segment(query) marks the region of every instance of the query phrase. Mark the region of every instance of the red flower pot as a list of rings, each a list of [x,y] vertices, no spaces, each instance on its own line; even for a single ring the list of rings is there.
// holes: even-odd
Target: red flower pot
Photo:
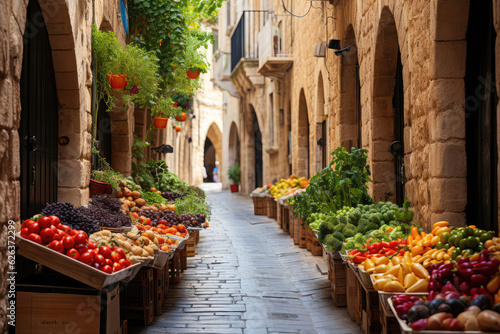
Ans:
[[[194,72],[190,70],[187,71],[187,77],[190,79],[197,79],[199,76],[199,69],[196,69]]]
[[[177,121],[182,122],[184,122],[187,118],[187,114],[183,112],[179,117],[179,115],[175,117]]]
[[[124,89],[127,85],[127,75],[119,74],[107,74],[107,79],[110,85],[113,89]]]
[[[232,193],[238,192],[238,185],[230,185],[230,189]]]
[[[89,187],[92,194],[105,194],[103,193],[111,194],[112,190],[112,187],[110,183],[98,181],[96,180],[90,179],[90,183]]]
[[[154,127],[158,129],[162,129],[166,128],[168,120],[168,118],[158,117],[157,116],[154,120]]]

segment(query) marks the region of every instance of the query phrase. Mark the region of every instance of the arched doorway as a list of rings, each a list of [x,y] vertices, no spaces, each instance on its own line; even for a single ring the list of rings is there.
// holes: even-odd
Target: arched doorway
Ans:
[[[257,117],[255,111],[251,105],[252,125],[251,130],[254,137],[253,143],[254,145],[255,169],[254,168],[255,182],[255,188],[263,186],[263,171],[262,148],[262,136],[259,125]]]
[[[206,169],[209,180],[208,182],[214,182],[213,175],[214,167],[216,169],[218,176],[217,182],[221,182],[225,176],[220,172],[223,170],[222,165],[222,134],[217,124],[216,123],[212,123],[209,128],[206,135],[204,150],[204,165]]]
[[[325,102],[324,93],[323,77],[321,71],[318,78],[317,90],[316,111],[316,172],[318,172],[327,166],[329,162],[328,157],[328,153],[327,149],[328,145],[327,124],[327,117],[324,111],[324,106]]]
[[[354,147],[361,148],[362,144],[361,139],[362,134],[361,129],[362,124],[361,117],[360,87],[359,68],[359,64],[355,36],[353,26],[349,25],[346,34],[344,47],[351,46],[350,51],[342,54],[341,80],[340,109],[340,145],[349,148]]]
[[[310,170],[309,149],[310,148],[309,141],[310,132],[309,125],[309,119],[307,105],[303,88],[300,93],[299,102],[298,129],[298,156],[296,160],[297,161],[296,172],[295,174],[300,177],[304,176],[308,178],[310,174]]]
[[[228,154],[230,167],[237,165],[240,165],[240,144],[237,127],[234,121],[231,125],[230,129],[229,138],[229,150]]]
[[[21,93],[21,121],[19,129],[21,166],[21,217],[26,218],[38,213],[49,203],[57,201],[58,175],[58,108],[55,78],[48,32],[45,25],[42,12],[37,1],[30,0],[27,11],[27,27],[25,33],[31,37],[25,39],[20,87]],[[35,29],[29,26],[34,21],[39,23]]]
[[[496,34],[493,23],[493,1],[471,1],[470,4],[466,38],[467,44],[466,72],[465,77],[465,114],[467,169],[467,195],[466,216],[468,224],[473,224],[483,229],[498,231],[498,194],[497,171],[498,158],[497,137],[497,112],[498,98],[495,82],[499,80],[495,78],[495,46]]]
[[[386,201],[390,200],[401,206],[405,198],[404,152],[404,107],[403,64],[399,47],[395,20],[389,9],[386,7],[382,9],[377,38],[375,54],[373,94],[372,141],[372,150],[371,155],[374,186],[373,196],[375,201]]]

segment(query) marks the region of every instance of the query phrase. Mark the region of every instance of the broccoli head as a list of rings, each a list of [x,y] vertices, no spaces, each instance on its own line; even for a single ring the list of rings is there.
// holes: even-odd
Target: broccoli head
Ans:
[[[325,221],[324,221],[320,224],[319,229],[318,238],[320,242],[328,235],[333,233],[334,231],[334,226],[331,222]]]
[[[338,224],[339,222],[339,220],[337,216],[335,215],[330,215],[329,217],[328,215],[327,221],[333,224],[334,226]]]
[[[356,226],[352,224],[348,223],[344,228],[342,231],[342,234],[346,237],[351,237],[355,235],[358,232]]]
[[[371,222],[377,224],[377,225],[380,224],[380,223],[382,219],[381,217],[382,215],[378,213],[374,213],[369,216],[370,223]]]
[[[345,239],[344,235],[340,232],[334,232],[333,235],[334,238],[338,239],[338,240],[343,242]]]
[[[327,251],[331,252],[334,251],[339,251],[342,247],[343,243],[339,240],[333,237],[333,235],[327,235],[325,238],[324,242],[327,246]]]
[[[347,216],[339,216],[339,223],[346,224],[348,224],[349,223],[348,218]]]
[[[347,224],[342,224],[341,223],[337,224],[334,228],[334,232],[342,232],[342,231],[346,225]]]
[[[371,222],[366,223],[368,224],[359,225],[358,228],[359,232],[364,234],[370,231],[375,230],[379,228],[378,224]]]
[[[362,213],[360,209],[356,209],[352,211],[349,216],[349,223],[353,224],[353,225],[357,226],[358,222],[360,219],[362,215]]]

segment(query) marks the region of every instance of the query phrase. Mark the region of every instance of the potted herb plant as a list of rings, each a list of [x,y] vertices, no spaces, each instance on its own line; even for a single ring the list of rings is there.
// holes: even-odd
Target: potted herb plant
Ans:
[[[119,189],[119,180],[116,175],[119,175],[111,170],[103,171],[105,170],[94,170],[91,174],[90,184],[89,186],[91,194],[105,194],[103,193],[111,194],[112,188]]]
[[[151,113],[154,118],[154,127],[158,129],[163,129],[167,127],[168,118],[172,117],[177,115],[177,108],[171,98],[165,97],[160,97],[157,101],[156,105],[153,106]]]
[[[200,73],[207,73],[207,60],[204,54],[200,53],[198,49],[200,48],[199,42],[193,36],[188,36],[187,41],[186,52],[184,62],[185,62],[186,74],[189,79],[197,79]]]
[[[233,182],[233,183],[230,187],[232,193],[237,192],[238,192],[238,186],[240,182],[241,170],[239,165],[237,164],[236,163],[233,167],[229,168],[228,172],[228,176]]]

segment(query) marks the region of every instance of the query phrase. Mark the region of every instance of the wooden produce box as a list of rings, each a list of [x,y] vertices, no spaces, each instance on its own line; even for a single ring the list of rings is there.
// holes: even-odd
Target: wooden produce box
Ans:
[[[287,205],[288,217],[288,221],[289,231],[290,237],[294,239],[294,230],[295,232],[294,225],[294,218],[293,207],[289,205]],[[295,239],[294,242],[295,244]]]
[[[128,284],[125,287],[122,294],[122,310],[124,311],[126,319],[134,319],[143,321],[144,325],[149,325],[152,323],[154,316],[154,307],[155,293],[153,268],[148,268],[144,267],[132,281]]]
[[[267,198],[265,197],[261,197],[255,196],[251,198],[253,198],[254,208],[254,215],[267,215]]]
[[[26,284],[20,283],[16,285],[17,291],[16,302],[16,333],[46,333],[117,334],[121,334],[120,311],[120,284],[117,283],[102,290],[93,289],[63,276],[53,275],[32,275],[37,278],[33,280],[33,284]]]
[[[380,321],[382,329],[382,334],[396,334],[400,333],[400,326],[389,305],[384,303],[380,303]]]
[[[289,213],[288,206],[286,205],[281,205],[282,215],[282,217],[281,222],[283,231],[289,233]]]
[[[307,231],[306,226],[303,222],[301,218],[298,223],[299,227],[299,247],[302,248],[307,248]]]
[[[299,245],[300,243],[301,235],[301,231],[300,222],[301,222],[300,218],[299,218],[294,215],[293,224],[294,233],[293,231],[294,239],[294,243],[295,245]]]
[[[361,314],[359,308],[359,300],[360,298],[359,293],[359,289],[358,289],[360,285],[356,276],[354,272],[350,267],[346,265],[346,290],[347,306],[349,317],[359,325],[361,324]]]
[[[268,195],[266,198],[267,202],[267,216],[270,218],[276,219],[277,217],[277,207],[276,202],[272,196]]]
[[[363,322],[362,321],[363,329],[364,333],[368,334],[377,333],[381,333],[382,329],[382,326],[380,322],[380,312],[381,314],[379,299],[379,295],[377,291],[370,289],[363,285],[363,283],[358,275],[356,275],[358,282],[358,289],[360,296],[360,303]]]
[[[153,269],[153,281],[154,293],[153,291],[154,297],[154,315],[161,315],[162,311],[163,301],[165,297],[165,290],[164,292],[165,286],[165,267],[159,269]]]
[[[177,250],[176,250],[173,257],[169,262],[169,284],[172,284],[179,283],[182,273],[181,252]]]
[[[276,209],[276,221],[278,225],[282,228],[282,214],[281,205],[279,201],[277,200],[274,205],[275,205]]]
[[[329,253],[329,263],[328,267],[329,271],[329,276],[331,279],[331,289],[332,297],[336,306],[347,306],[347,286],[346,282],[347,274],[347,270],[345,264],[340,260],[334,260],[332,255]]]
[[[186,242],[186,247],[185,245],[186,251],[186,256],[189,257],[194,257],[195,255],[196,241],[196,237],[195,233],[198,232],[199,234],[199,231],[193,231],[192,233],[191,231],[189,238]]]

